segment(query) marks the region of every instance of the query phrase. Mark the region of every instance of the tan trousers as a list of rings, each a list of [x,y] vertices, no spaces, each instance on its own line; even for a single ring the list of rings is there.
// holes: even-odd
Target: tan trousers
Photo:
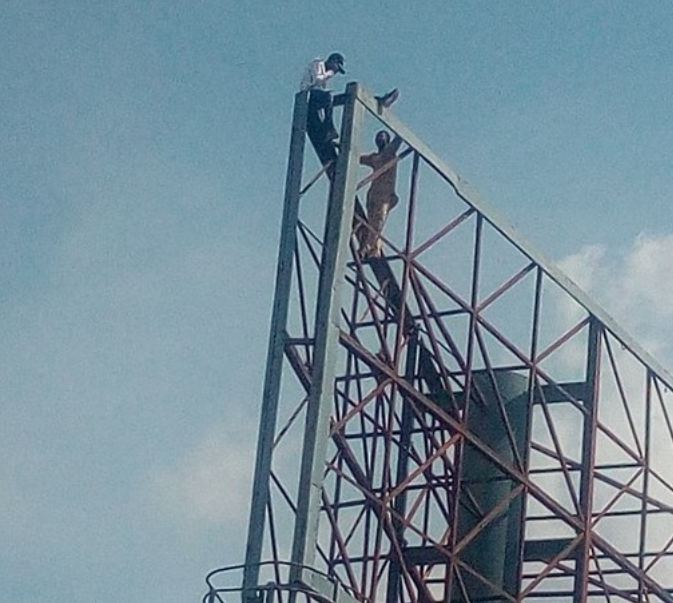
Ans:
[[[367,198],[367,225],[362,226],[363,234],[361,238],[360,256],[364,258],[371,257],[381,257],[382,253],[382,241],[381,236],[389,211],[396,206],[399,200],[396,195],[391,195],[386,202],[374,197]]]

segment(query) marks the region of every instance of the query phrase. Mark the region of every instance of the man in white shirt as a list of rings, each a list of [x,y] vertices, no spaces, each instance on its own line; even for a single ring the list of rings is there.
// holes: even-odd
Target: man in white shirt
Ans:
[[[345,61],[342,54],[336,52],[329,55],[326,60],[317,58],[308,65],[303,75],[300,86],[301,91],[309,91],[309,100],[307,122],[307,130],[310,137],[318,142],[330,142],[339,137],[334,125],[332,116],[333,109],[331,92],[327,88],[327,84],[337,73],[345,74],[343,66]]]

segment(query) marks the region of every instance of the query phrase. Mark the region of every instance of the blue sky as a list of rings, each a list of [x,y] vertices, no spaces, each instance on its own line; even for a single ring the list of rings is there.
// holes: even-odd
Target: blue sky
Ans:
[[[673,93],[673,11],[668,1],[580,0],[299,2],[208,0],[89,1],[4,0],[0,13],[0,171],[0,603],[48,600],[54,603],[199,600],[208,569],[240,561],[271,301],[292,101],[305,62],[338,49],[346,56],[348,75],[374,91],[401,88],[396,114],[547,255],[558,261],[668,367],[673,366],[673,228],[670,103]]]

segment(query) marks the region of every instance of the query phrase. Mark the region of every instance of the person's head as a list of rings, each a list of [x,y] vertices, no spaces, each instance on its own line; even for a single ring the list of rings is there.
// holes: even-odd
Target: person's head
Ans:
[[[389,133],[385,130],[382,130],[376,133],[375,139],[375,143],[379,151],[386,147],[390,142],[391,138]]]
[[[336,52],[329,55],[325,62],[325,67],[329,70],[331,70],[335,73],[340,73],[344,75],[345,71],[343,67],[345,60],[342,54]]]

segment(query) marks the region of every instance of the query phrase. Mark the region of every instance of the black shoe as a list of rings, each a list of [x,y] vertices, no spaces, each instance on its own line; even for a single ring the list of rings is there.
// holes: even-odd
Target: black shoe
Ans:
[[[378,102],[379,109],[385,108],[389,108],[392,104],[396,102],[399,97],[399,89],[395,88],[383,96],[376,96],[377,104]]]
[[[325,136],[325,140],[326,142],[330,142],[335,140],[339,138],[339,136],[336,130],[332,129],[327,132]]]

